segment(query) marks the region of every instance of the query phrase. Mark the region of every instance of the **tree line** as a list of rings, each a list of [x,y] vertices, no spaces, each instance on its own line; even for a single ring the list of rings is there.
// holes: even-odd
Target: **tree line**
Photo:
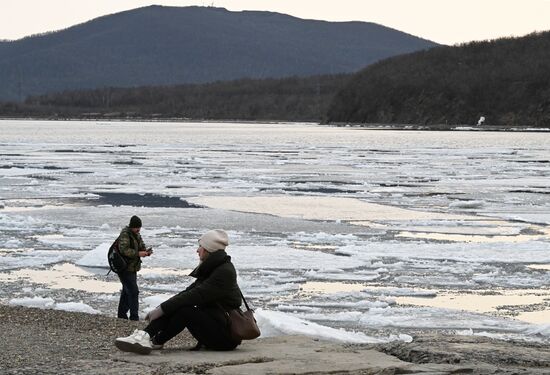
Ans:
[[[348,85],[336,95],[327,113],[327,121],[332,122],[355,123],[386,123],[434,125],[439,124],[475,124],[484,116],[486,124],[513,126],[522,125],[537,127],[550,127],[550,70],[547,65],[550,60],[550,32],[536,33],[520,38],[505,38],[492,41],[475,42],[452,47],[438,47],[428,50],[391,58],[365,68],[350,79]]]
[[[206,120],[236,120],[259,121],[269,120],[288,121],[322,121],[332,98],[345,84],[351,74],[338,74],[336,75],[322,75],[303,78],[294,77],[281,79],[244,79],[203,84],[191,84],[168,86],[147,86],[131,88],[122,88],[108,87],[90,90],[74,90],[29,97],[22,103],[0,103],[0,116],[34,116],[52,118],[106,118],[110,117],[123,118],[159,119],[176,118]]]

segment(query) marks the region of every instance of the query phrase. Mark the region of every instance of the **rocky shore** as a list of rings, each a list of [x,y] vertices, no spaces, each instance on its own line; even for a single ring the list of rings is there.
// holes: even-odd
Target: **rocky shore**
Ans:
[[[546,344],[495,340],[474,336],[453,336],[434,334],[415,336],[412,343],[397,342],[374,345],[346,345],[322,341],[300,336],[285,336],[261,339],[244,343],[238,350],[231,352],[188,351],[195,343],[193,338],[184,333],[166,345],[165,349],[147,356],[118,352],[112,343],[115,337],[128,335],[136,328],[143,327],[144,322],[129,322],[110,317],[80,313],[0,305],[0,329],[2,333],[0,344],[0,374],[148,374],[152,375],[173,374],[402,374],[550,374],[550,348]]]

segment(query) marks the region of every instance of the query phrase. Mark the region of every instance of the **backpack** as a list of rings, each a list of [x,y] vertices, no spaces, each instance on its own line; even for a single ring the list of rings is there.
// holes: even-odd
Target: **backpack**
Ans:
[[[127,262],[125,258],[119,251],[119,238],[117,238],[109,248],[107,256],[110,270],[109,274],[111,271],[118,274],[125,271],[127,268]]]

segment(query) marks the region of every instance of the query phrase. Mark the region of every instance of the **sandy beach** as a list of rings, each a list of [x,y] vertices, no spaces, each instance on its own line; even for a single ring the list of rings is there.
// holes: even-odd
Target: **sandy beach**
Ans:
[[[129,334],[133,329],[143,327],[144,322],[131,322],[105,316],[71,312],[0,305],[0,328],[2,332],[0,347],[0,366],[2,374],[249,374],[402,374],[406,373],[423,374],[550,374],[550,348],[546,345],[530,342],[492,340],[486,337],[431,334],[415,336],[412,343],[397,342],[372,345],[349,345],[317,340],[302,336],[283,336],[260,339],[245,343],[233,352],[189,351],[195,344],[194,339],[184,332],[166,345],[164,349],[147,356],[118,352],[112,343],[115,337]]]

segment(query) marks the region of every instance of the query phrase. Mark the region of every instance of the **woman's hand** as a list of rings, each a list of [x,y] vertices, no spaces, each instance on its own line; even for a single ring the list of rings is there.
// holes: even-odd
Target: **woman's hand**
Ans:
[[[159,318],[164,315],[164,312],[163,312],[161,307],[159,306],[152,310],[146,315],[145,320],[150,322]]]

